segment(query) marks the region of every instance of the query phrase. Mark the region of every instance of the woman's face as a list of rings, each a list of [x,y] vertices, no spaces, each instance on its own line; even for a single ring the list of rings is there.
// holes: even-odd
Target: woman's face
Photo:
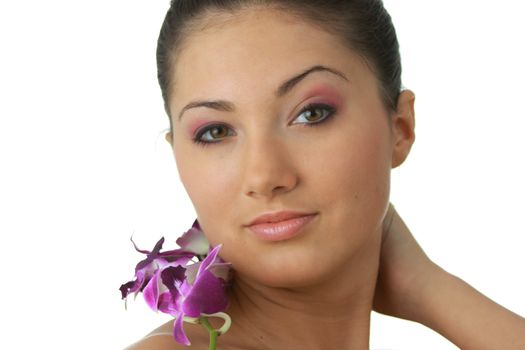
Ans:
[[[223,244],[220,256],[231,263],[239,276],[271,286],[302,286],[320,282],[379,249],[381,222],[388,204],[392,148],[392,138],[386,112],[382,106],[375,77],[364,62],[330,34],[308,24],[270,10],[245,11],[221,22],[212,16],[207,29],[191,34],[178,58],[172,78],[175,87],[169,101],[174,131],[172,144],[181,180],[196,210],[200,224],[212,245]],[[260,238],[244,226],[262,213],[289,210],[318,214],[296,237],[278,241],[268,241]],[[183,107],[194,101],[220,101],[228,102],[186,109],[178,119]],[[332,70],[315,70],[305,75],[300,74],[315,66],[322,66]],[[302,111],[309,104],[323,105]],[[196,138],[207,144],[195,143]]]

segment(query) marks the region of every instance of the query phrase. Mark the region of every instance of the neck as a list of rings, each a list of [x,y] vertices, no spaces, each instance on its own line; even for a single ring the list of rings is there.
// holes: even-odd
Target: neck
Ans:
[[[274,288],[260,285],[242,276],[236,275],[235,281],[230,290],[230,306],[228,312],[232,316],[233,323],[229,338],[236,339],[236,343],[248,344],[257,349],[296,349],[314,350],[341,349],[364,350],[369,348],[370,318],[379,262],[379,246],[360,253],[339,270],[315,285],[301,288]]]

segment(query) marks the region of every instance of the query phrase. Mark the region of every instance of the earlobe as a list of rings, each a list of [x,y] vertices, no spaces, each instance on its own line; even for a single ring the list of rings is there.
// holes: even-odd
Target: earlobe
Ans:
[[[409,89],[402,91],[398,99],[398,110],[394,115],[392,120],[393,136],[392,168],[396,168],[405,161],[415,140],[415,112],[414,110],[415,94]]]
[[[172,141],[173,143],[172,134],[170,131],[168,131],[165,136],[166,141],[171,145],[169,146],[173,146]]]

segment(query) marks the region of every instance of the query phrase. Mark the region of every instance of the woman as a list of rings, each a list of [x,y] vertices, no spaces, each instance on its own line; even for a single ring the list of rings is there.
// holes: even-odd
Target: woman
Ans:
[[[389,201],[391,169],[403,164],[415,139],[414,92],[401,89],[401,67],[398,42],[389,16],[380,0],[340,1],[173,1],[160,34],[157,54],[160,83],[171,128],[165,139],[172,145],[180,177],[196,210],[200,226],[213,246],[222,244],[221,257],[232,264],[236,274],[229,292],[230,305],[227,311],[233,321],[231,329],[218,340],[220,349],[368,349],[371,310],[421,323],[439,332],[462,349],[525,349],[525,320],[484,297],[465,283],[442,269],[426,257]],[[186,348],[173,340],[170,321],[130,348],[135,349],[169,349]],[[272,214],[273,221],[294,218],[294,230],[268,231],[251,225],[264,214]],[[207,348],[209,334],[199,325],[184,326],[194,349]]]

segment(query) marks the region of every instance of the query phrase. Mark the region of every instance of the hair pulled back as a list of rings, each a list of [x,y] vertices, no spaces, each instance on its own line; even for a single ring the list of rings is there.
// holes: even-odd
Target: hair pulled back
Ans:
[[[375,75],[378,82],[380,96],[385,109],[390,114],[397,110],[397,100],[401,90],[401,61],[397,36],[390,16],[384,7],[382,0],[172,0],[163,23],[158,40],[156,55],[157,59],[158,79],[162,93],[165,108],[170,120],[170,130],[173,131],[169,103],[169,99],[173,86],[173,72],[178,53],[183,49],[184,41],[193,31],[198,29],[202,21],[210,15],[216,15],[221,13],[234,14],[240,10],[256,6],[282,10],[289,15],[295,16],[334,35],[355,52],[362,57]]]

